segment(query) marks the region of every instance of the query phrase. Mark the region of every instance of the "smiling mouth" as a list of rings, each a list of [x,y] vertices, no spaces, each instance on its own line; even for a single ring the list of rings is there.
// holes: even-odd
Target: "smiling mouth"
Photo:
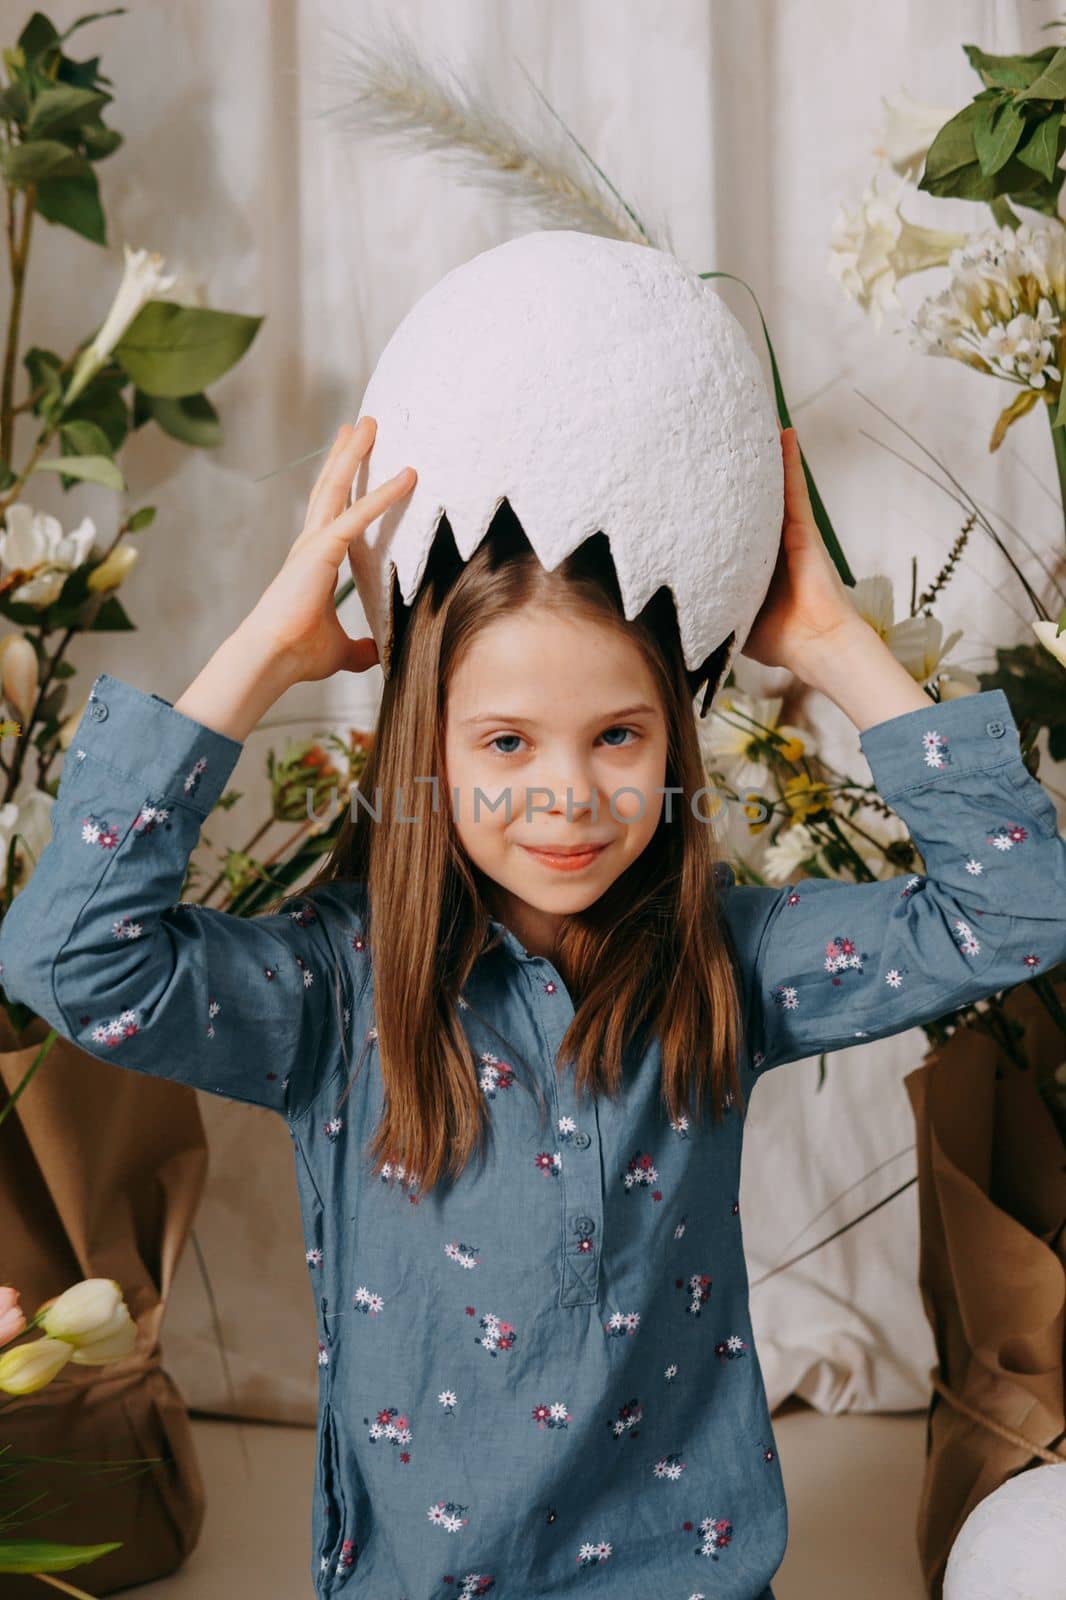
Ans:
[[[576,868],[587,864],[598,857],[608,846],[608,842],[600,845],[560,848],[521,846],[529,855],[549,865]]]

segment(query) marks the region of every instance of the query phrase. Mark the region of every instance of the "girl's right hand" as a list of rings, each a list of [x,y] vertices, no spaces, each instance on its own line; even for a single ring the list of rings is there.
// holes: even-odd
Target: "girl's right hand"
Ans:
[[[353,538],[363,535],[369,524],[414,487],[418,474],[409,466],[350,506],[345,504],[361,460],[369,453],[376,433],[376,419],[365,415],[356,426],[342,425],[310,495],[305,523],[282,567],[247,618],[243,627],[266,640],[293,682],[322,680],[341,670],[364,672],[380,660],[373,637],[352,639],[341,625],[334,601],[338,572]]]

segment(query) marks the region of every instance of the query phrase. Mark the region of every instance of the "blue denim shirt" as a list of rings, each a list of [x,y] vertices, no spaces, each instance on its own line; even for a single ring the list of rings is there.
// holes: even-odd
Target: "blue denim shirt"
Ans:
[[[244,747],[125,681],[100,673],[65,760],[49,844],[0,928],[3,987],[94,1056],[278,1111],[291,1133],[317,1330],[320,1389],[311,1569],[319,1597],[355,1592],[381,1600],[438,1600],[495,1593],[513,1600],[568,1593],[746,1600],[767,1597],[786,1545],[788,1512],[750,1317],[738,1198],[744,1114],[735,1102],[720,1125],[670,1120],[660,1100],[660,1057],[655,1043],[629,1061],[620,1097],[581,1104],[553,1064],[574,1007],[558,972],[497,921],[459,1004],[493,1122],[487,1159],[425,1196],[401,1166],[371,1180],[362,1153],[382,1108],[363,886],[330,883],[273,914],[246,919],[179,900],[189,856]],[[1049,797],[1023,766],[1009,705],[999,690],[901,714],[866,730],[860,740],[880,792],[906,822],[922,853],[924,871],[860,886],[820,878],[781,888],[739,886],[719,868],[724,906],[740,962],[748,1036],[740,1067],[745,1095],[773,1066],[895,1032],[1051,968],[1066,957],[1066,850]],[[534,1069],[539,1096],[515,1069],[516,1054]]]

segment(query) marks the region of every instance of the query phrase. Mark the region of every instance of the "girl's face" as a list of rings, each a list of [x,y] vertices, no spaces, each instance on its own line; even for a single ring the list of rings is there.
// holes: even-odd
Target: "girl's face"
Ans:
[[[555,613],[543,605],[527,605],[512,617],[484,627],[455,669],[447,698],[445,748],[447,798],[462,845],[473,863],[496,888],[487,890],[494,914],[515,932],[528,950],[551,959],[560,919],[590,907],[641,853],[654,834],[663,808],[667,745],[666,720],[653,675],[636,645],[611,626]],[[539,850],[595,846],[594,853],[574,857],[568,870]]]

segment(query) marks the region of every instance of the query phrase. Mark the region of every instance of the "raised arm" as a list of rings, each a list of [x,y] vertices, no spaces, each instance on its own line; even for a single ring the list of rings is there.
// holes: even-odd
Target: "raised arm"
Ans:
[[[1054,968],[1066,958],[1066,852],[1052,801],[1021,760],[1018,731],[1001,689],[938,704],[906,673],[877,634],[856,612],[825,551],[812,515],[794,429],[782,433],[787,502],[781,549],[768,595],[744,646],[745,653],[766,664],[786,666],[837,704],[860,731],[860,744],[880,793],[907,825],[923,859],[924,871],[866,885],[814,878],[780,889],[727,887],[726,910],[743,961],[750,1051],[756,1070],[910,1027]]]
[[[879,791],[907,825],[923,859],[923,871],[862,885],[815,877],[779,889],[731,887],[725,903],[739,946],[752,952],[747,978],[749,1041],[755,1071],[908,1028],[1042,973],[1066,960],[1066,841],[1059,835],[1053,802],[1020,759],[1017,727],[1001,689],[893,716],[864,730],[860,742]]]
[[[338,570],[352,540],[414,484],[404,473],[345,507],[358,462],[373,444],[373,418],[356,428],[342,427],[312,491],[307,518],[280,571],[239,629],[222,644],[176,705],[107,673],[98,675],[68,752],[52,816],[52,835],[26,885],[16,893],[0,926],[0,981],[8,998],[26,1005],[87,1051],[122,1065],[293,1114],[310,1102],[328,1034],[342,1034],[361,986],[362,943],[343,892],[331,883],[292,899],[280,912],[246,918],[178,899],[203,822],[217,802],[250,730],[290,684],[368,668],[377,658],[373,639],[349,639],[333,603]]]

